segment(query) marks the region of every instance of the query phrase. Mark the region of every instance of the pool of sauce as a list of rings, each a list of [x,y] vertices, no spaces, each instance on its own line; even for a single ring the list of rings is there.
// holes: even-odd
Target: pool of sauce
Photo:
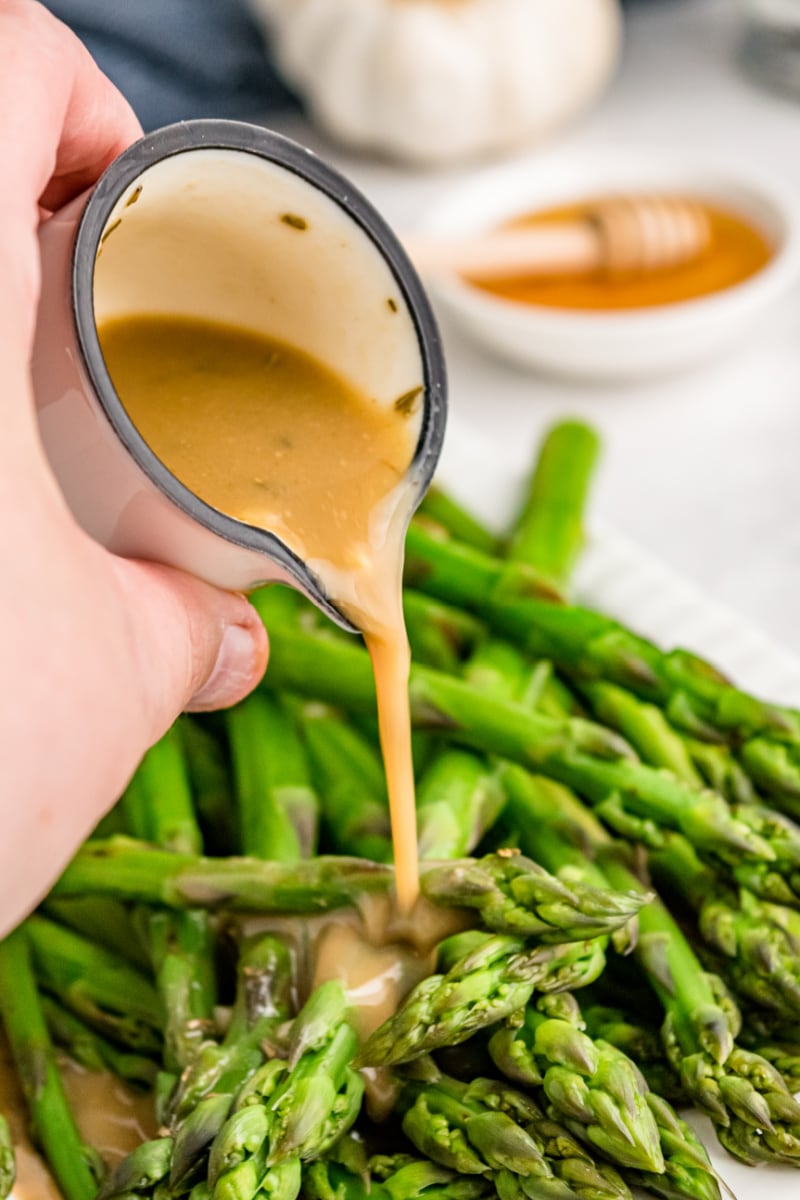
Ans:
[[[59,1065],[67,1096],[83,1139],[98,1150],[109,1166],[113,1166],[140,1143],[156,1135],[153,1097],[134,1092],[110,1074],[87,1070],[66,1057],[61,1057]],[[0,1033],[0,1110],[9,1122],[16,1155],[17,1178],[12,1193],[15,1200],[62,1200],[61,1193],[42,1159],[33,1147],[28,1134],[26,1109],[5,1038]]]
[[[696,258],[672,269],[635,275],[612,275],[595,272],[572,275],[470,280],[471,285],[504,299],[522,304],[561,309],[608,311],[656,307],[700,298],[723,290],[745,281],[763,269],[774,255],[774,249],[762,231],[744,217],[730,210],[700,201],[709,221],[710,241],[705,251]],[[556,222],[584,218],[597,200],[547,208],[523,215],[503,225],[504,229],[536,226],[543,227]]]
[[[198,496],[217,509],[251,525],[274,532],[315,570],[333,600],[364,634],[375,672],[381,742],[386,770],[394,842],[397,898],[400,910],[409,911],[418,894],[416,827],[408,697],[409,653],[401,602],[403,537],[412,496],[405,479],[415,448],[417,422],[408,420],[422,401],[417,388],[387,407],[361,394],[322,364],[296,348],[249,331],[207,321],[167,316],[132,316],[108,322],[99,330],[102,351],[117,393],[140,433],[168,469]]]

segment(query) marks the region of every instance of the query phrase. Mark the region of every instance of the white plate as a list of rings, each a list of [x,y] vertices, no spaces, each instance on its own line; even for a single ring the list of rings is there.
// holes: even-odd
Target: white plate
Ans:
[[[595,525],[576,577],[576,598],[629,624],[633,629],[666,647],[682,646],[698,652],[732,676],[740,685],[771,700],[800,705],[800,659],[782,651],[775,642],[734,613],[708,600],[696,586],[612,530]],[[514,513],[525,479],[518,473],[498,461],[486,460],[479,440],[452,421],[436,480],[489,525],[500,531]],[[790,1167],[747,1168],[718,1147],[710,1121],[693,1113],[690,1122],[703,1138],[719,1176],[739,1200],[761,1200],[766,1190],[769,1200],[797,1200],[800,1195],[800,1172]]]

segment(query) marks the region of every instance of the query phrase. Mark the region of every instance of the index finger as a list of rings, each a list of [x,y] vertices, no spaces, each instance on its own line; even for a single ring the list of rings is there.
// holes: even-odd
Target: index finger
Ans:
[[[0,191],[0,212],[36,224],[38,202],[50,210],[60,206],[91,184],[123,149],[141,135],[141,128],[128,103],[98,67],[77,37],[35,0],[5,0],[0,7],[0,158],[7,183]]]

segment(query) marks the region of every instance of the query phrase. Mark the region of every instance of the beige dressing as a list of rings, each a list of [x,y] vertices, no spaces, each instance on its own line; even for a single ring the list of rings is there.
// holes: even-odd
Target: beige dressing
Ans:
[[[208,504],[247,523],[274,532],[315,570],[342,611],[363,631],[375,671],[379,721],[393,828],[398,908],[409,913],[419,891],[408,698],[409,652],[402,614],[401,591],[402,539],[411,498],[404,480],[415,449],[415,423],[408,419],[421,403],[420,389],[413,389],[388,408],[371,401],[301,350],[245,330],[188,318],[137,316],[107,322],[99,331],[103,354],[117,393],[141,434],[170,471]]]
[[[143,1141],[156,1136],[153,1097],[134,1093],[110,1074],[89,1071],[67,1058],[61,1058],[59,1065],[68,1099],[85,1143],[97,1149],[111,1167]],[[17,1177],[13,1192],[15,1200],[62,1200],[61,1195],[43,1160],[35,1150],[28,1135],[26,1110],[6,1041],[0,1035],[0,1109],[8,1120],[16,1153]]]

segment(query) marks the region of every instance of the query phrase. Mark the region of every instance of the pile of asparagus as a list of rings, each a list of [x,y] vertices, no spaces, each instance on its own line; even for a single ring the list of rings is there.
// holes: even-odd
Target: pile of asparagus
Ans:
[[[508,538],[496,539],[445,495],[430,493],[408,533],[405,608],[414,661],[410,683],[423,892],[428,903],[458,911],[461,926],[435,946],[428,971],[387,1021],[361,1040],[344,980],[329,980],[307,994],[308,953],[282,924],[248,917],[358,911],[366,896],[392,891],[390,822],[376,735],[374,687],[367,652],[288,591],[273,588],[253,598],[271,633],[271,663],[260,692],[222,716],[182,719],[147,756],[119,803],[77,855],[40,909],[0,945],[0,1013],[29,1109],[31,1130],[67,1200],[258,1200],[473,1199],[627,1200],[633,1185],[668,1200],[719,1200],[720,1189],[704,1147],[673,1106],[694,1106],[710,1117],[722,1145],[744,1163],[800,1163],[800,827],[800,712],[758,701],[686,651],[664,652],[611,619],[565,600],[583,538],[583,512],[597,454],[597,437],[582,424],[563,423],[544,442],[521,512]],[[58,1073],[60,1052],[152,1092],[159,1131],[109,1172],[94,1148],[84,1145]],[[379,1068],[394,1101],[379,1122],[364,1090]],[[14,1185],[13,1147],[0,1118],[0,1198]]]

